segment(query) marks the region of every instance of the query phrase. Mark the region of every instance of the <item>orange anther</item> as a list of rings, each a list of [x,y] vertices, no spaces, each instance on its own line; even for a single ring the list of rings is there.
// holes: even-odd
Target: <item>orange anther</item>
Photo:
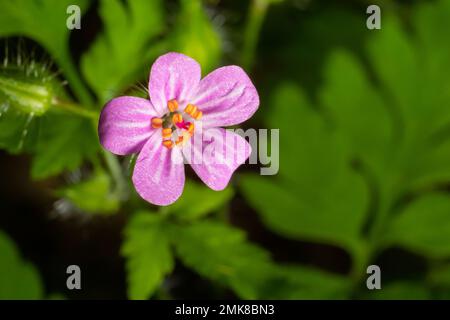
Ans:
[[[185,109],[184,111],[188,114],[192,114],[191,113],[194,107],[194,105],[190,104],[188,104]]]
[[[170,128],[163,128],[162,130],[162,134],[163,138],[167,138],[171,137],[172,133],[172,129]]]
[[[177,113],[173,115],[172,120],[172,121],[174,124],[179,123],[183,121],[181,114]]]
[[[195,123],[190,123],[188,128],[188,132],[192,134],[194,131],[194,127],[195,129],[194,124]]]
[[[156,117],[151,119],[151,123],[153,128],[160,128],[162,126],[163,120],[160,118],[156,118]]]
[[[163,140],[163,142],[162,142],[165,147],[169,149],[173,147],[173,143],[172,140]]]
[[[194,119],[199,120],[202,116],[202,111],[198,110],[192,115]]]
[[[178,109],[178,104],[177,100],[173,99],[168,101],[167,106],[170,112],[173,112]]]
[[[197,112],[197,108],[194,104],[193,107],[189,114],[192,116]]]

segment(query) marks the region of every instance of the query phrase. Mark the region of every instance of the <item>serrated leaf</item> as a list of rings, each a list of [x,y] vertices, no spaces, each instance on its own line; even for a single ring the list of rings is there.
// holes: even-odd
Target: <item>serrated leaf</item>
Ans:
[[[35,148],[35,154],[32,165],[31,173],[34,179],[40,179],[59,174],[65,170],[73,170],[80,166],[85,159],[93,159],[99,149],[99,145],[97,135],[90,121],[82,118],[60,115],[49,115],[41,119],[41,130],[38,142]]]
[[[14,299],[27,300],[42,299],[44,291],[40,277],[34,266],[24,261],[20,258],[15,245],[3,232],[0,232],[0,300],[7,299]]]
[[[376,86],[372,86],[363,76],[361,67],[356,68],[358,64],[341,53],[333,55],[327,67],[327,84],[322,91],[322,102],[328,110],[333,110],[331,121],[337,122],[337,130],[344,133],[351,141],[352,148],[359,148],[365,165],[371,169],[368,173],[372,181],[378,208],[375,214],[385,216],[396,213],[396,204],[410,193],[448,183],[450,170],[449,145],[450,138],[447,128],[450,123],[449,94],[450,84],[449,77],[442,71],[450,62],[450,47],[446,41],[438,41],[445,38],[443,30],[450,20],[450,6],[444,0],[417,6],[410,30],[401,23],[400,19],[386,14],[383,24],[383,32],[373,33],[368,42],[367,51],[372,69],[375,74]],[[383,133],[389,118],[393,119],[392,137],[387,139]],[[378,113],[382,104],[386,106],[390,117],[380,117]],[[362,108],[368,108],[363,114],[369,122],[360,117],[358,110]],[[355,124],[361,128],[355,133],[349,132]],[[389,226],[389,219],[385,219],[385,227]]]
[[[444,37],[442,30],[448,23],[450,16],[450,9],[446,1],[437,1],[433,5],[429,4],[418,6],[415,10],[415,19],[412,24],[413,34],[409,35],[398,19],[387,16],[384,25],[384,31],[376,34],[368,43],[368,53],[378,80],[381,84],[381,92],[386,95],[385,101],[391,105],[390,109],[396,113],[398,135],[394,141],[395,149],[392,153],[386,156],[386,161],[393,165],[387,170],[398,176],[396,184],[404,184],[397,186],[400,190],[409,188],[409,179],[413,180],[416,172],[429,170],[425,167],[418,167],[422,160],[420,156],[426,154],[433,153],[432,149],[436,145],[435,136],[448,126],[450,122],[450,110],[448,106],[450,99],[450,80],[443,70],[450,65],[450,47],[446,41],[437,41]],[[448,133],[444,139],[449,140]],[[430,165],[423,162],[425,166]]]
[[[320,96],[322,104],[341,133],[345,135],[349,142],[350,151],[355,158],[361,159],[378,173],[382,170],[385,155],[391,146],[394,130],[393,117],[382,98],[369,81],[365,70],[355,57],[344,51],[337,51],[332,53],[324,69],[326,84],[322,87]]]
[[[450,99],[450,78],[447,73],[442,71],[450,69],[450,43],[445,40],[449,37],[446,31],[449,27],[450,9],[449,1],[440,0],[433,3],[426,3],[415,8],[413,17],[415,22],[414,27],[416,35],[418,51],[422,54],[421,58],[424,74],[422,79],[420,79],[422,88],[426,93],[426,106],[427,112],[430,116],[431,120],[429,124],[431,129],[438,130],[447,125],[450,121],[450,112],[448,106]]]
[[[227,203],[231,198],[233,194],[231,187],[229,187],[221,191],[215,191],[203,185],[191,181],[187,181],[184,188],[182,196],[172,205],[167,208],[178,218],[182,220],[194,220],[214,211],[219,209]]]
[[[394,218],[386,236],[388,242],[396,245],[400,245],[413,251],[428,256],[438,258],[446,257],[450,256],[450,195],[443,193],[432,193],[420,197],[411,203]]]
[[[269,127],[280,128],[280,171],[278,177],[260,177],[250,175],[241,180],[242,189],[251,206],[258,210],[267,226],[278,233],[292,237],[343,245],[358,241],[362,226],[366,221],[372,237],[381,242],[390,223],[389,214],[395,214],[401,201],[413,192],[449,183],[450,170],[448,126],[450,122],[449,95],[450,82],[442,68],[449,63],[450,47],[447,42],[437,40],[445,37],[443,30],[450,20],[450,6],[441,1],[435,3],[417,7],[410,34],[398,19],[387,14],[383,21],[383,31],[370,34],[367,51],[374,78],[353,55],[340,51],[332,54],[324,70],[324,85],[320,91],[320,105],[315,107],[292,85],[283,86],[276,92],[266,121]],[[434,225],[424,221],[420,226],[422,235],[429,231],[431,240]],[[435,255],[446,242],[436,234],[441,241],[439,246],[422,250]],[[369,210],[369,185],[372,205]],[[358,170],[351,169],[356,162]],[[369,211],[374,215],[366,216]]]
[[[83,55],[81,63],[82,70],[88,82],[102,102],[105,102],[114,96],[125,86],[137,80],[137,75],[141,75],[143,70],[149,71],[149,62],[159,53],[152,48],[151,43],[165,28],[163,6],[162,1],[135,0],[123,2],[118,0],[105,0],[100,2],[100,7],[99,11],[104,25],[104,31],[96,40],[87,53]]]
[[[161,284],[165,276],[173,270],[174,263],[169,243],[167,228],[161,216],[147,212],[138,212],[131,218],[126,227],[124,233],[125,238],[121,250],[122,255],[127,259],[126,263],[128,290],[127,289],[129,299],[146,299],[152,296],[157,289]]]
[[[202,221],[186,226],[172,226],[172,240],[176,249],[177,254],[184,264],[205,277],[223,284],[232,288],[241,298],[248,299],[254,299],[259,297],[261,287],[265,285],[265,280],[267,280],[267,270],[271,267],[268,253],[247,241],[243,232],[237,229],[216,222]]]
[[[0,113],[0,148],[4,149],[13,154],[26,152],[34,155],[31,172],[33,178],[38,179],[45,178],[52,175],[56,175],[66,170],[73,170],[80,166],[84,160],[94,158],[99,149],[98,139],[91,122],[86,119],[59,114],[47,114],[41,117],[37,117],[33,115],[27,114],[9,108]]]
[[[362,225],[367,214],[368,196],[367,186],[360,175],[351,170],[348,158],[348,147],[345,140],[336,135],[327,127],[319,114],[311,108],[297,87],[287,84],[280,87],[276,92],[272,104],[273,116],[269,116],[269,127],[280,127],[280,148],[283,152],[280,157],[280,170],[279,177],[265,177],[253,175],[247,175],[241,178],[240,186],[247,200],[262,216],[267,226],[275,232],[297,239],[308,239],[323,242],[337,243],[345,247],[351,246],[353,242],[359,240]],[[291,119],[298,121],[298,126],[292,125]]]
[[[57,194],[65,198],[75,205],[78,208],[86,212],[104,214],[116,212],[119,208],[120,204],[119,198],[112,191],[112,182],[110,177],[103,171],[97,171],[89,179],[67,187],[58,191]]]
[[[325,190],[315,196],[311,194],[296,192],[290,187],[272,183],[265,177],[250,174],[241,177],[241,188],[247,200],[261,215],[265,224],[272,230],[282,235],[295,239],[313,240],[319,242],[337,244],[350,250],[359,239],[368,199],[366,187],[356,175],[348,177],[335,187]]]
[[[410,37],[405,33],[399,21],[394,17],[386,17],[383,27],[383,31],[376,34],[368,43],[368,54],[376,74],[383,84],[388,94],[392,96],[394,102],[400,109],[405,118],[405,130],[408,135],[414,131],[416,125],[411,120],[420,115],[420,108],[416,108],[422,101],[419,96],[421,92],[421,81],[418,75],[419,58],[414,46],[411,41]]]

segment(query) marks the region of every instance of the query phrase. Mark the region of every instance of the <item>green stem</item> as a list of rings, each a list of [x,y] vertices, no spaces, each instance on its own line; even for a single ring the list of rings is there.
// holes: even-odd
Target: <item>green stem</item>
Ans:
[[[395,184],[392,182],[385,181],[386,185],[380,195],[379,206],[371,226],[366,240],[361,239],[353,246],[351,251],[353,259],[353,263],[351,273],[354,294],[358,290],[366,277],[366,269],[381,251],[385,249],[388,244],[385,233],[389,218],[389,214],[394,196]]]
[[[375,245],[378,241],[384,231],[385,225],[386,227],[386,222],[389,216],[389,211],[387,206],[383,205],[379,210],[378,213],[375,218],[371,228],[369,232],[369,238],[371,242]]]
[[[375,250],[378,250],[386,236],[386,229],[389,223],[390,215],[395,199],[398,199],[400,196],[398,178],[397,174],[386,173],[386,177],[385,177],[383,182],[384,186],[380,191],[379,200],[379,206],[373,222],[369,231],[369,241],[373,246]],[[393,164],[391,164],[392,168],[389,172],[400,172],[401,169]]]
[[[93,105],[93,100],[89,92],[85,86],[69,54],[65,51],[57,61],[62,68],[77,98],[85,105]],[[116,194],[122,199],[126,198],[128,194],[127,184],[122,172],[122,169],[117,158],[106,150],[102,149],[102,155],[115,182]],[[91,118],[96,129],[97,128],[98,122],[98,116],[95,112],[95,118],[88,110],[80,111],[82,109],[73,105],[65,103],[56,105],[56,106],[74,113]]]
[[[98,112],[88,110],[76,104],[61,100],[55,98],[52,102],[52,106],[57,109],[74,114],[75,115],[87,118],[94,120],[98,120],[99,116]]]
[[[255,56],[255,52],[257,47],[260,31],[269,6],[269,0],[252,0],[249,10],[247,21],[244,32],[244,39],[242,57],[242,64],[244,68],[249,69],[251,68],[254,62]]]
[[[353,291],[356,291],[359,287],[364,277],[366,269],[372,257],[372,253],[371,248],[362,238],[360,241],[356,242],[351,246],[352,264],[352,268],[350,273],[350,277],[352,281]]]
[[[64,50],[59,56],[55,57],[59,66],[60,66],[72,89],[75,95],[82,104],[90,106],[93,105],[94,101],[86,86],[84,84],[77,70],[69,53]]]
[[[118,197],[122,200],[126,199],[128,195],[127,183],[124,178],[121,166],[116,156],[115,156],[109,152],[102,148],[102,154],[110,172],[115,182],[115,189]]]

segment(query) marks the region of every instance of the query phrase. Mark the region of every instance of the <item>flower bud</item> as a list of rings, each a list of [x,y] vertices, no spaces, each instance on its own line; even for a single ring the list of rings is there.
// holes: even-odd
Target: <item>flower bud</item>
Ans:
[[[43,74],[39,76],[35,74],[33,75],[29,75],[20,68],[9,68],[2,69],[0,75],[0,102],[9,105],[10,108],[14,108],[22,112],[29,114],[33,114],[38,116],[44,114],[50,107],[55,94],[56,85],[51,80],[52,78]]]

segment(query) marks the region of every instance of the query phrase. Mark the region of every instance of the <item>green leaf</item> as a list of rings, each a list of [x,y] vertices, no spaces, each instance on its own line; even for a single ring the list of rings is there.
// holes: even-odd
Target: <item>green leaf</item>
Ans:
[[[273,115],[269,115],[269,127],[280,127],[280,150],[283,150],[280,159],[280,168],[279,177],[264,177],[251,174],[242,177],[240,185],[245,197],[261,215],[266,225],[275,232],[297,239],[308,239],[323,242],[329,242],[348,247],[359,239],[362,225],[366,217],[368,202],[368,192],[367,187],[361,176],[352,170],[347,157],[348,151],[345,141],[328,129],[320,115],[309,106],[299,89],[287,83],[277,89],[272,104]],[[297,125],[291,123],[294,118]]]
[[[272,230],[282,235],[295,239],[311,240],[319,242],[337,244],[350,250],[359,239],[368,199],[366,187],[358,176],[349,176],[337,185],[316,195],[297,192],[288,187],[272,183],[265,177],[249,174],[241,177],[241,187],[245,197],[256,210],[260,213],[265,224]],[[320,185],[312,187],[317,189]],[[351,195],[348,190],[352,191]]]
[[[99,149],[99,145],[97,135],[90,121],[82,118],[60,115],[49,115],[41,119],[41,130],[38,143],[37,143],[31,171],[33,178],[40,179],[59,174],[65,170],[73,170],[80,166],[85,159],[93,159],[96,155]]]
[[[123,2],[119,0],[102,0],[99,11],[104,25],[104,32],[96,40],[90,49],[82,58],[81,64],[83,73],[90,85],[94,90],[102,103],[110,99],[126,86],[138,79],[144,69],[148,73],[150,61],[160,52],[151,46],[156,41],[156,37],[165,29],[163,6],[162,1],[135,0]]]
[[[83,0],[48,0],[44,1],[34,0],[20,0],[12,2],[7,0],[0,0],[0,6],[2,9],[0,13],[0,36],[25,35],[39,42],[55,56],[59,56],[61,52],[66,52],[66,47],[70,30],[66,26],[66,21],[69,16],[66,12],[68,6],[73,5],[78,5],[82,10],[86,9],[87,1]]]
[[[427,277],[426,279],[429,286],[433,288],[436,295],[432,298],[437,299],[448,300],[450,297],[450,265],[448,262],[444,262],[441,264],[436,264],[430,268],[429,268]]]
[[[90,121],[85,119],[56,113],[48,113],[41,117],[37,117],[32,114],[27,114],[9,107],[4,108],[0,108],[0,148],[4,149],[12,153],[17,153],[26,152],[34,155],[31,172],[33,178],[40,179],[59,174],[65,170],[73,170],[80,166],[84,160],[94,158],[99,150],[99,145],[97,135]]]
[[[450,17],[450,5],[441,1],[416,7],[408,30],[395,18],[388,15],[383,20],[383,31],[368,35],[368,61],[339,50],[332,53],[324,67],[323,85],[319,90],[317,105],[311,105],[309,100],[295,85],[283,84],[274,90],[265,119],[265,126],[280,129],[280,168],[278,176],[266,177],[249,174],[240,177],[240,188],[251,206],[259,212],[266,227],[281,235],[292,238],[339,245],[354,254],[354,271],[365,270],[365,256],[387,245],[397,245],[431,258],[447,258],[450,253],[449,197],[447,193],[427,195],[412,202],[406,209],[402,209],[402,204],[420,191],[448,184],[450,176],[449,130],[450,120],[450,80],[444,71],[450,64],[450,46],[446,40]],[[429,298],[430,293],[424,286],[404,284],[387,288],[385,294],[380,293],[380,298],[399,297]],[[287,281],[287,288],[299,288],[298,297],[327,296],[322,293],[303,292],[301,283]],[[288,297],[293,291],[281,291],[280,296]],[[369,235],[365,240],[365,230]]]
[[[341,299],[348,298],[350,283],[349,279],[342,276],[309,267],[297,265],[276,265],[273,269],[272,281],[277,281],[270,289],[266,298],[271,299],[293,299],[297,300],[302,299]]]
[[[393,118],[379,94],[370,83],[363,67],[352,55],[344,51],[337,51],[332,53],[325,68],[326,85],[322,87],[320,96],[322,104],[330,114],[332,120],[346,138],[350,145],[352,155],[364,161],[374,170],[381,171],[385,155],[388,151],[393,137]]]
[[[373,184],[375,212],[375,222],[382,215],[382,222],[387,228],[390,222],[389,215],[397,212],[396,205],[405,197],[412,193],[425,189],[447,184],[450,180],[449,126],[450,122],[450,110],[447,106],[450,99],[450,81],[443,70],[450,65],[450,47],[445,39],[450,17],[450,7],[446,1],[437,1],[434,3],[417,6],[414,11],[414,18],[409,31],[396,17],[386,15],[383,24],[383,32],[372,33],[368,40],[367,50],[377,86],[372,86],[364,75],[362,66],[350,55],[340,52],[333,54],[325,69],[326,84],[321,91],[321,101],[330,115],[330,119],[349,142],[350,150],[357,150],[356,154],[369,169],[368,174]],[[378,236],[383,237],[383,232],[379,230]]]
[[[271,266],[268,254],[263,250],[247,241],[243,232],[237,229],[216,222],[202,221],[186,226],[172,226],[172,234],[171,238],[174,244],[178,256],[186,266],[196,271],[201,275],[212,280],[232,288],[239,297],[246,299],[254,299],[259,297],[262,288],[266,283],[268,271]]]
[[[417,128],[417,124],[412,120],[421,115],[421,105],[422,101],[420,96],[421,92],[422,81],[420,77],[422,71],[418,68],[419,60],[418,53],[411,41],[403,30],[399,21],[393,17],[385,17],[383,24],[383,32],[378,32],[368,43],[368,53],[375,72],[378,77],[382,82],[387,93],[391,95],[395,104],[401,112],[403,116],[406,134],[411,135]]]
[[[436,267],[430,270],[428,279],[434,286],[450,288],[450,265],[447,263],[444,264]]]
[[[195,220],[224,206],[231,198],[233,194],[231,187],[229,187],[221,191],[215,191],[203,185],[191,181],[187,181],[184,188],[182,196],[172,205],[167,208],[180,220]]]
[[[36,269],[30,264],[24,261],[20,258],[15,245],[3,232],[0,232],[0,300],[9,299],[19,299],[21,300],[42,299],[44,292],[42,283],[39,275]]]
[[[432,193],[420,197],[409,205],[396,216],[393,220],[386,238],[389,243],[402,246],[418,253],[432,257],[441,258],[450,256],[450,195],[443,193]]]
[[[126,264],[128,288],[128,297],[131,299],[146,299],[152,296],[157,288],[160,286],[166,275],[172,271],[174,263],[169,244],[168,234],[166,225],[160,216],[147,212],[138,212],[131,218],[126,227],[124,233],[124,242],[122,246],[121,253],[126,259]]]
[[[414,28],[417,34],[417,46],[422,54],[421,62],[424,66],[423,68],[424,74],[421,80],[422,90],[426,91],[426,113],[432,117],[432,122],[428,123],[431,128],[438,129],[447,125],[450,121],[450,112],[448,106],[448,101],[450,101],[450,78],[447,73],[442,71],[450,69],[450,44],[446,40],[448,37],[447,30],[449,25],[450,11],[450,6],[448,1],[440,0],[433,3],[427,3],[416,7],[413,15],[415,22]]]
[[[84,101],[89,101],[89,95],[81,82],[73,65],[68,46],[68,42],[70,31],[67,27],[66,22],[70,15],[67,12],[67,8],[71,5],[77,5],[82,13],[86,9],[90,1],[84,0],[48,0],[44,1],[36,0],[20,0],[12,2],[7,0],[0,0],[0,36],[26,36],[40,43],[52,56],[63,70],[67,78],[72,86]]]
[[[100,171],[94,173],[90,179],[67,187],[57,192],[57,194],[67,199],[81,210],[92,213],[106,214],[115,212],[119,209],[120,203],[119,198],[112,191],[112,182],[110,177],[105,172],[98,170]]]
[[[173,34],[170,35],[173,50],[183,53],[194,58],[201,64],[203,73],[209,72],[218,65],[220,61],[222,50],[221,40],[210,20],[203,9],[201,0],[180,0],[181,10],[178,16]]]
[[[436,135],[442,135],[442,131],[450,124],[450,110],[447,106],[450,99],[450,81],[443,70],[450,65],[450,47],[447,42],[438,40],[445,38],[443,30],[450,20],[450,8],[445,1],[437,1],[433,5],[429,4],[418,6],[415,10],[415,19],[412,24],[413,36],[408,35],[401,23],[393,17],[386,17],[382,31],[369,40],[368,51],[374,70],[381,85],[381,92],[386,95],[386,103],[391,104],[390,109],[396,114],[398,135],[392,143],[396,148],[384,157],[389,166],[387,170],[395,178],[386,180],[395,180],[397,192],[406,192],[410,188],[414,189],[425,179],[427,184],[440,183],[447,179],[448,169],[442,167],[426,177],[419,176],[428,171],[432,171],[433,162],[443,162],[445,158],[433,160],[429,155],[434,154],[439,158],[443,151],[437,152],[432,148],[439,147],[440,143],[436,143]],[[448,131],[445,137],[444,145],[449,138]],[[443,172],[441,177],[438,172]],[[378,121],[378,127],[382,123]]]
[[[436,185],[448,183],[450,180],[450,139],[444,139],[446,140],[435,143],[431,143],[425,152],[421,152],[417,154],[411,166],[410,173],[411,171],[410,187],[412,190],[428,188],[432,187]]]

